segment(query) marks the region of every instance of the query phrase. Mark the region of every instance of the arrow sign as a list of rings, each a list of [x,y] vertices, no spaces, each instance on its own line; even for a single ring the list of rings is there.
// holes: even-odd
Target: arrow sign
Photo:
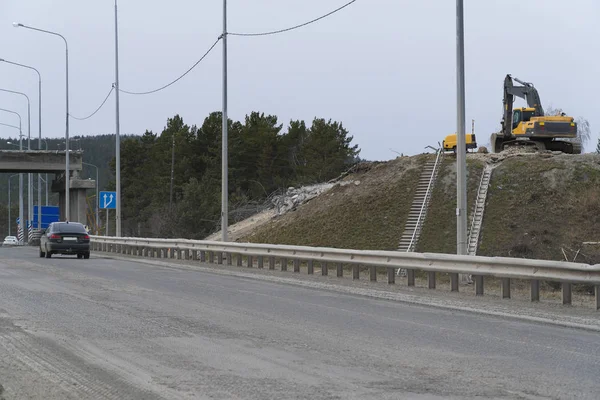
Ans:
[[[113,192],[103,191],[99,193],[99,208],[102,209],[116,209],[116,192]]]

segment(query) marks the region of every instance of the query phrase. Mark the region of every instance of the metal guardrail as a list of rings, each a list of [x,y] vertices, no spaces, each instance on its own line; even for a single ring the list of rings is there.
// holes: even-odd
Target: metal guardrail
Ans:
[[[428,287],[433,290],[436,285],[436,272],[441,273],[469,274],[479,277],[476,281],[476,295],[484,295],[484,276],[501,278],[501,298],[510,298],[511,279],[531,280],[531,301],[539,301],[540,281],[562,282],[562,304],[572,304],[572,283],[581,283],[595,286],[595,308],[600,310],[600,264],[594,265],[567,262],[499,257],[467,256],[433,253],[423,253],[388,251],[356,250],[316,247],[227,242],[180,239],[123,238],[99,236],[91,236],[92,250],[155,258],[171,258],[206,261],[213,263],[232,265],[234,256],[238,266],[254,267],[256,259],[258,268],[264,267],[266,257],[270,269],[275,269],[277,259],[280,260],[281,270],[287,270],[289,262],[293,262],[294,272],[300,272],[300,263],[306,263],[309,274],[314,274],[314,262],[320,263],[322,275],[328,275],[329,264],[336,264],[337,276],[343,276],[343,265],[351,265],[353,279],[359,279],[359,266],[370,267],[370,281],[377,281],[377,268],[386,268],[388,283],[395,284],[395,270],[399,268],[407,269],[408,286],[415,286],[415,269],[428,272]]]

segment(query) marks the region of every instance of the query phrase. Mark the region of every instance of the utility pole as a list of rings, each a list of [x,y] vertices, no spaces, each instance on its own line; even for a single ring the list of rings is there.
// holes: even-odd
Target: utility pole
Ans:
[[[174,170],[175,150],[175,133],[173,133],[172,138],[172,155],[170,185],[170,196],[169,211],[172,211],[173,195],[174,174]]]
[[[116,130],[115,158],[116,164],[116,218],[116,237],[121,237],[121,178],[120,155],[120,121],[119,90],[119,76],[118,45],[118,19],[117,0],[115,0],[115,87],[115,100],[116,110],[115,114]],[[107,236],[108,234],[108,221],[107,223]]]
[[[457,0],[456,4],[457,54],[457,151],[457,206],[456,210],[457,224],[457,255],[467,255],[467,209],[466,205],[467,201],[466,184],[466,149],[465,126],[465,90],[464,51],[464,7],[463,0]],[[458,292],[458,278],[457,274],[452,274],[451,279],[451,289]]]
[[[227,105],[227,1],[223,0],[223,32],[222,36],[223,46],[223,91],[222,98],[223,102],[222,109],[222,192],[221,207],[222,205],[221,219],[222,241],[225,242],[228,240],[228,158],[228,128]]]

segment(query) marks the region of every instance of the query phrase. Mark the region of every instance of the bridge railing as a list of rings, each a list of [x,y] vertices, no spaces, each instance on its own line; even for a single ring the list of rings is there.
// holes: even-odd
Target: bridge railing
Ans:
[[[475,280],[475,291],[477,295],[484,295],[484,277],[495,277],[501,279],[501,298],[511,298],[511,279],[530,280],[530,301],[540,301],[540,281],[560,282],[562,291],[562,304],[572,304],[572,283],[593,285],[595,289],[595,308],[600,310],[600,265],[555,261],[499,257],[467,256],[433,253],[416,253],[408,252],[340,249],[334,248],[245,243],[190,240],[184,239],[124,238],[97,236],[91,236],[92,250],[144,257],[195,260],[212,263],[232,265],[235,258],[235,265],[240,266],[264,268],[267,263],[270,270],[276,269],[278,260],[281,271],[286,271],[291,263],[294,272],[300,272],[301,265],[305,265],[309,274],[313,274],[315,263],[319,264],[322,275],[328,275],[330,266],[334,266],[338,277],[343,276],[345,265],[352,266],[352,279],[359,279],[360,266],[369,267],[369,279],[376,282],[378,270],[384,268],[387,272],[387,282],[394,285],[396,277],[395,272],[399,267],[407,270],[407,282],[409,286],[415,286],[415,270],[427,271],[428,287],[433,290],[436,286],[436,273],[469,274],[479,278]]]

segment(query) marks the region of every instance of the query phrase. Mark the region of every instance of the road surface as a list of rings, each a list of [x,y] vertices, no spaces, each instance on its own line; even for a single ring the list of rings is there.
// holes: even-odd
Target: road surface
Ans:
[[[209,272],[109,259],[93,253],[90,261],[65,258],[40,259],[34,248],[0,248],[0,384],[4,385],[6,399],[443,399],[489,398],[494,399],[582,398],[597,399],[600,392],[600,334],[591,332],[417,306]]]

